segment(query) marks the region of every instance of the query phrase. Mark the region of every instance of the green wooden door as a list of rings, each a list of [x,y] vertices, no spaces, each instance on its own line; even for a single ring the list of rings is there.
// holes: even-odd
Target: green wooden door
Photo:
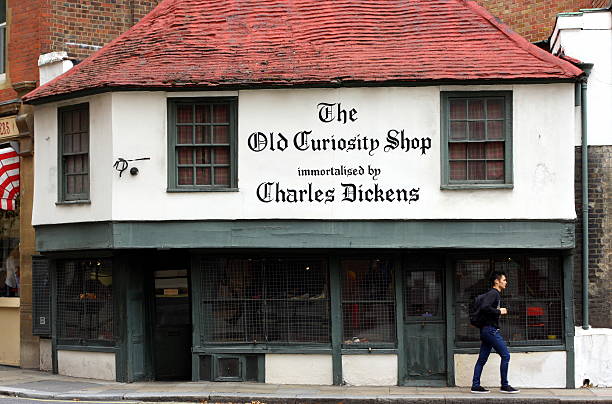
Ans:
[[[423,261],[407,266],[404,275],[404,346],[407,365],[406,379],[402,381],[404,385],[419,385],[423,386],[446,385],[446,329],[444,289],[444,273],[443,264],[435,261]]]

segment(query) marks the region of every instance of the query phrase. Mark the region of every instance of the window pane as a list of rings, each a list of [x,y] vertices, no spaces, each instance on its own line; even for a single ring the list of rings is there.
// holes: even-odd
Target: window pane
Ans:
[[[75,183],[74,189],[74,193],[79,194],[83,192],[83,177],[79,175],[75,175],[74,177]]]
[[[193,148],[191,147],[179,147],[180,148],[177,148],[178,157],[177,155],[178,164],[193,164]]]
[[[195,106],[196,114],[196,118],[195,122],[198,123],[210,123],[211,121],[211,106],[209,105],[197,105]]]
[[[177,144],[192,144],[193,142],[193,127],[191,126],[177,126]]]
[[[211,169],[207,167],[205,168],[197,167],[196,170],[196,185],[211,185],[211,178],[210,171]]]
[[[193,185],[193,169],[189,167],[179,167],[178,170],[178,184],[181,185]]]
[[[484,159],[485,157],[485,144],[483,143],[469,143],[468,146],[468,158],[471,159]]]
[[[227,147],[217,147],[215,148],[214,149],[214,163],[217,164],[229,164],[230,162],[230,157],[229,148]]]
[[[486,180],[485,169],[485,163],[480,161],[468,161],[468,180]]]
[[[89,149],[88,132],[84,132],[86,133],[81,133],[80,138],[81,136],[81,142],[82,152],[88,152]]]
[[[498,139],[504,139],[503,127],[504,123],[503,121],[488,121],[487,124],[487,139],[491,139],[495,140]]]
[[[213,142],[216,144],[229,144],[229,126],[225,125],[226,126],[214,126],[214,138]]]
[[[64,112],[62,112],[62,125],[63,133],[72,133],[73,131],[72,118],[72,112],[68,111]]]
[[[216,123],[229,123],[229,104],[215,104],[217,105],[213,105],[213,122]]]
[[[406,307],[405,311],[407,316],[412,317],[421,317],[425,319],[432,317],[438,317],[443,315],[442,286],[441,271],[408,271],[406,274],[406,286],[405,301]]]
[[[63,153],[65,154],[74,152],[73,145],[73,135],[69,134],[65,134],[63,137],[64,142],[63,147]]]
[[[343,282],[343,288],[342,292],[343,300],[394,300],[393,282],[393,278],[391,265],[388,261],[379,259],[360,259],[348,260],[342,260]]]
[[[492,98],[487,100],[487,119],[504,119],[504,111],[505,107],[503,98]]]
[[[195,131],[196,129],[196,135],[195,133],[196,140],[194,141],[198,144],[210,144],[212,143],[211,136],[211,127],[209,126],[196,126]]]
[[[467,103],[465,99],[452,99],[449,101],[450,105],[450,120],[467,119]]]
[[[109,261],[98,259],[59,261],[57,267],[57,332],[59,340],[73,340],[80,344],[84,341],[103,341],[112,342],[114,338],[114,329],[112,289],[112,267]]]
[[[467,145],[464,143],[450,143],[449,146],[449,158],[452,159],[466,159],[467,155],[466,154],[466,149]]]
[[[460,161],[451,161],[449,164],[450,171],[449,176],[450,174],[450,180],[467,180],[467,163]]]
[[[230,171],[229,167],[215,167],[214,172],[214,184],[217,185],[224,185],[229,186],[230,184]]]
[[[504,142],[490,142],[486,144],[486,158],[489,159],[504,159],[504,149],[505,145]]]
[[[233,341],[256,342],[315,342],[330,343],[330,317],[327,268],[322,260],[314,259],[217,259],[215,260],[203,260],[200,265],[202,273],[202,315],[203,333],[200,341],[228,342]]]
[[[472,140],[484,140],[485,138],[485,125],[484,121],[478,121],[474,122],[470,122],[468,123],[469,127],[469,139]]]
[[[504,162],[498,161],[489,161],[486,163],[487,171],[487,180],[504,180]]]
[[[71,113],[72,123],[72,132],[80,132],[81,130],[81,124],[80,126],[81,120],[80,111],[75,111]]]
[[[450,139],[453,140],[463,140],[467,139],[467,122],[461,121],[457,121],[459,122],[451,122],[450,127]]]
[[[390,261],[379,259],[346,259],[341,262],[343,280],[342,291],[342,301],[344,324],[344,332],[343,343],[347,344],[373,342],[395,342],[395,312],[393,272]]]
[[[177,108],[177,123],[192,123],[193,121],[193,109],[192,105],[178,105]]]
[[[89,115],[88,110],[81,110],[79,111],[80,119],[80,130],[81,132],[90,130],[89,129]]]
[[[343,344],[375,343],[386,342],[390,343],[395,342],[395,307],[394,303],[383,303],[362,302],[358,303],[343,303]]]
[[[485,119],[484,108],[484,99],[468,99],[468,119]]]
[[[66,177],[66,191],[68,194],[72,194],[76,193],[75,188],[75,177],[71,175]]]
[[[196,153],[195,162],[197,164],[210,164],[211,162],[211,149],[208,147],[196,147],[195,149]]]

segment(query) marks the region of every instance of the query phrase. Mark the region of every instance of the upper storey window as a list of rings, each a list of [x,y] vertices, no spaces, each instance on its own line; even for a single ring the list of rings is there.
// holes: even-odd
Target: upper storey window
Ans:
[[[442,188],[510,187],[512,183],[512,92],[442,92],[442,106]]]
[[[237,123],[237,103],[235,98],[209,98],[205,99],[174,99],[169,101],[169,145],[168,149],[169,172],[168,191],[207,191],[232,190],[237,188],[237,162],[236,153]]]
[[[65,107],[59,109],[59,169],[59,202],[84,201],[89,201],[89,104],[86,103]]]

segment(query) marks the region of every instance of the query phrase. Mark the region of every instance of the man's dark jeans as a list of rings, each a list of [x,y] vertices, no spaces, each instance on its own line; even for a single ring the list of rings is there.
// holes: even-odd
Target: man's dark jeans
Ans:
[[[508,369],[510,358],[510,354],[505,342],[498,329],[491,326],[485,326],[480,329],[480,335],[481,343],[479,357],[475,365],[472,383],[472,387],[476,387],[480,386],[480,380],[483,369],[493,348],[499,354],[501,358],[500,373],[502,386],[506,386],[509,384],[507,379]]]

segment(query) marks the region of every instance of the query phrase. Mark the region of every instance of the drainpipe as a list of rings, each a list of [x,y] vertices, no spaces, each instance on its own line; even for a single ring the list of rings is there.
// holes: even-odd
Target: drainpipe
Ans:
[[[589,278],[589,207],[588,184],[588,148],[587,115],[587,87],[588,77],[594,64],[587,63],[578,65],[585,73],[581,83],[581,136],[582,180],[582,233],[583,238],[582,243],[582,293],[583,323],[582,328],[586,330],[590,328],[589,321],[589,298],[588,294]]]

